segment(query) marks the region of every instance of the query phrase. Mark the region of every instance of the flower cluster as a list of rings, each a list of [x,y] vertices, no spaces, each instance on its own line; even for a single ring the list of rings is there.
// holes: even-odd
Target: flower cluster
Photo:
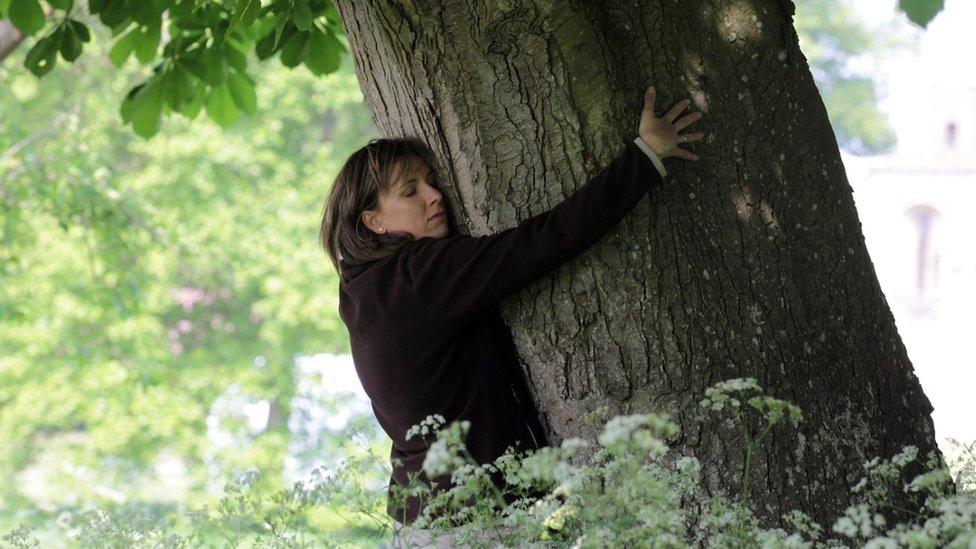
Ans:
[[[840,517],[825,526],[798,510],[783,515],[784,528],[763,528],[745,503],[702,489],[702,465],[694,457],[677,455],[667,444],[679,430],[664,414],[642,414],[610,418],[593,441],[581,438],[566,438],[561,445],[520,453],[511,449],[493,463],[476,464],[462,443],[471,425],[465,421],[445,425],[444,417],[430,416],[410,431],[411,436],[433,435],[423,467],[428,476],[451,474],[451,489],[437,491],[415,478],[400,491],[390,488],[391,494],[422,498],[425,510],[414,524],[398,533],[405,536],[417,528],[429,528],[434,534],[450,532],[457,547],[616,547],[657,545],[671,547],[771,547],[807,548],[866,547],[972,547],[976,542],[976,494],[959,480],[976,478],[976,449],[974,444],[960,450],[962,468],[950,473],[930,456],[921,464],[918,449],[909,446],[887,459],[866,460],[863,479],[853,487],[855,501]],[[389,467],[386,457],[368,451],[345,458],[336,471],[314,470],[309,480],[267,496],[258,491],[259,472],[251,469],[228,483],[215,515],[209,508],[193,511],[177,520],[150,517],[138,510],[62,512],[61,527],[82,546],[171,547],[243,545],[264,547],[341,546],[342,541],[310,525],[304,514],[317,505],[341,506],[378,533],[389,534],[390,521],[385,512]],[[706,392],[703,408],[726,411],[742,425],[747,411],[759,417],[762,433],[785,418],[796,422],[803,417],[792,404],[765,396],[753,379],[723,381]],[[893,524],[887,519],[894,491],[905,490],[925,503],[911,521]],[[33,548],[39,543],[23,525],[0,538],[12,547]],[[742,433],[757,445],[764,438],[743,426]],[[906,470],[927,469],[906,482]],[[502,487],[492,477],[504,478]]]
[[[436,433],[446,422],[445,418],[439,414],[432,414],[434,415],[429,415],[418,424],[415,425],[410,428],[405,435],[405,440],[410,440],[416,436],[426,437],[426,435]]]

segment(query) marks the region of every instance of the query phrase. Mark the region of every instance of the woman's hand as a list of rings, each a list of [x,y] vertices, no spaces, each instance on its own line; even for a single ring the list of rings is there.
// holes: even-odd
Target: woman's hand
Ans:
[[[689,160],[699,160],[698,155],[679,147],[679,144],[703,139],[704,133],[700,132],[679,135],[678,132],[702,117],[700,112],[691,113],[675,121],[681,113],[690,104],[690,100],[685,99],[677,103],[661,118],[656,117],[654,113],[654,107],[656,92],[653,85],[646,90],[644,104],[639,125],[639,135],[660,158],[675,156]]]

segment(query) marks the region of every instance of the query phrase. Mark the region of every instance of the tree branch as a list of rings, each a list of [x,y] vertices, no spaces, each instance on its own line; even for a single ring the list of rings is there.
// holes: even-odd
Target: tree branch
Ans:
[[[14,51],[22,44],[26,37],[26,35],[16,28],[7,20],[0,20],[0,64]]]

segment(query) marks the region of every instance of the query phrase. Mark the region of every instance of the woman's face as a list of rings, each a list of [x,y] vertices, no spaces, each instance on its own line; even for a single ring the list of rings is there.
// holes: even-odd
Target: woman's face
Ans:
[[[402,232],[410,233],[416,239],[427,237],[440,238],[448,234],[447,212],[443,204],[442,195],[438,189],[428,166],[420,161],[413,170],[407,171],[403,170],[404,162],[394,173],[394,182],[387,190],[380,193],[377,210],[368,210],[362,213],[363,222],[372,231],[379,234]]]

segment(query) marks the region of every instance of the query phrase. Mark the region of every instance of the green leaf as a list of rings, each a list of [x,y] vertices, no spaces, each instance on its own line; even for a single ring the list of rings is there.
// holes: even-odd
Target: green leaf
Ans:
[[[159,45],[161,34],[161,25],[158,21],[152,25],[146,26],[136,27],[137,35],[133,49],[138,60],[143,64],[150,63],[155,57]]]
[[[82,41],[71,26],[67,25],[65,30],[62,34],[62,38],[60,42],[60,52],[65,61],[72,62],[79,57],[82,51]]]
[[[222,84],[226,76],[226,67],[222,51],[215,47],[204,50],[200,57],[200,60],[206,70],[206,74],[205,81],[214,86]]]
[[[205,81],[209,81],[209,75],[207,69],[198,59],[192,57],[184,56],[179,59],[178,63],[190,73],[192,74],[201,80]]]
[[[222,85],[212,88],[206,100],[206,111],[210,118],[223,128],[227,128],[237,119],[239,112],[235,105],[234,100],[226,83]]]
[[[184,105],[183,109],[179,112],[191,120],[197,117],[201,110],[206,96],[204,84],[200,83],[195,86],[193,95],[191,100]]]
[[[309,39],[308,50],[304,63],[311,72],[316,75],[323,75],[336,71],[339,67],[341,60],[341,56],[345,49],[341,42],[337,39],[333,33],[329,32],[313,31]]]
[[[258,60],[264,60],[272,56],[276,48],[274,33],[273,32],[265,35],[256,42],[254,50]]]
[[[83,23],[77,20],[73,19],[69,19],[68,22],[71,27],[72,31],[77,35],[81,42],[86,43],[90,41],[90,32],[87,26]]]
[[[109,0],[88,0],[88,6],[89,12],[93,15],[98,15],[104,8],[107,4]]]
[[[911,21],[924,28],[925,28],[944,7],[944,0],[899,0],[899,7],[908,17]]]
[[[164,95],[166,102],[173,110],[178,112],[182,110],[184,106],[192,100],[194,95],[193,77],[182,65],[178,64],[171,69],[163,74],[162,79],[164,90]]]
[[[135,132],[142,137],[148,139],[158,132],[160,125],[160,119],[163,102],[162,88],[156,80],[152,80],[136,95],[132,121],[132,125]]]
[[[250,115],[254,115],[257,110],[257,101],[254,83],[246,74],[238,72],[233,74],[228,78],[227,85],[236,106],[241,110]]]
[[[234,13],[231,18],[225,37],[230,35],[240,24],[246,27],[252,26],[257,19],[261,11],[261,0],[237,0]]]
[[[124,123],[131,123],[134,112],[135,100],[141,90],[145,87],[146,83],[143,83],[133,87],[127,94],[120,107],[120,114]]]
[[[281,50],[281,61],[284,66],[292,68],[302,63],[306,56],[308,47],[308,40],[310,33],[306,32],[297,32],[286,40]]]
[[[119,39],[116,42],[110,50],[108,56],[110,60],[115,66],[120,67],[124,64],[126,60],[132,51],[137,41],[138,27],[136,27]]]
[[[308,31],[312,28],[314,17],[312,12],[306,0],[294,0],[292,15],[292,18],[295,25],[300,31]]]
[[[326,0],[325,16],[327,20],[336,25],[341,25],[341,20],[331,0]]]
[[[58,50],[63,32],[62,27],[59,27],[51,33],[37,41],[33,47],[27,53],[24,64],[35,76],[40,77],[48,73],[54,66],[56,62]]]
[[[273,41],[272,48],[277,48],[279,44],[283,34],[286,24],[289,19],[285,14],[279,14],[276,19],[274,32],[275,32]]]
[[[239,71],[245,70],[247,63],[246,57],[237,49],[226,45],[223,49],[225,58],[228,64]]]
[[[163,102],[163,90],[159,80],[154,78],[132,88],[123,101],[120,111],[124,123],[131,123],[135,132],[146,139],[158,132]]]
[[[55,8],[61,10],[66,11],[70,10],[73,6],[74,2],[73,0],[47,0],[50,5]]]
[[[123,21],[112,27],[110,27],[111,34],[113,37],[121,34],[125,31],[128,30],[132,22],[130,18],[125,18]]]
[[[125,0],[107,0],[105,4],[99,12],[99,16],[102,23],[109,27],[115,27],[130,19],[130,14]]]
[[[9,10],[8,16],[12,24],[25,34],[32,35],[44,26],[45,18],[44,13],[37,0],[12,0]]]
[[[138,23],[146,26],[150,26],[160,19],[161,15],[168,5],[168,0],[138,0],[134,2],[130,2],[128,8],[129,16]]]

